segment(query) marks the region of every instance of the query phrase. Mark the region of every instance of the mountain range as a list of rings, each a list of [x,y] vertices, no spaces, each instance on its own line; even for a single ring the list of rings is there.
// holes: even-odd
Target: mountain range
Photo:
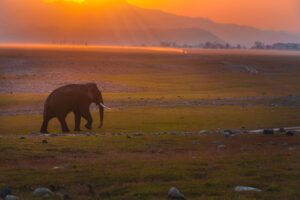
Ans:
[[[21,0],[9,0],[12,1],[18,1],[19,7],[13,7],[5,5],[5,0],[0,7],[4,8],[0,15],[0,42],[5,43],[15,42],[20,43],[82,43],[112,45],[157,45],[163,42],[194,45],[207,42],[212,42],[238,44],[249,46],[256,41],[260,41],[265,43],[286,42],[300,42],[300,34],[284,32],[261,30],[253,27],[230,24],[226,24],[218,23],[206,18],[195,18],[177,15],[156,10],[140,8],[130,4],[123,0],[116,0],[112,3],[107,3],[103,2],[100,7],[95,1],[87,0],[84,4],[64,3],[40,3],[30,10],[26,9],[26,5],[22,5]]]

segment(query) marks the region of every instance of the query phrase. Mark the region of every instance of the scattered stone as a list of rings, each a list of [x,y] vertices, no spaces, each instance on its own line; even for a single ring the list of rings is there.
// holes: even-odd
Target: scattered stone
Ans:
[[[54,170],[58,170],[62,168],[58,166],[54,166],[52,169]]]
[[[44,144],[48,144],[48,141],[46,140],[42,140],[43,145]]]
[[[0,190],[0,198],[5,199],[6,196],[8,195],[12,195],[12,192],[10,188],[7,187]]]
[[[237,192],[245,192],[249,191],[258,192],[262,192],[262,190],[257,188],[245,186],[237,186],[233,189]]]
[[[173,135],[178,135],[178,132],[174,131],[169,134]]]
[[[18,200],[19,198],[13,195],[7,195],[4,200]]]
[[[86,132],[85,135],[87,136],[91,136],[91,133],[90,132]]]
[[[292,131],[288,131],[286,134],[286,136],[294,136],[296,134]]]
[[[18,138],[22,140],[26,139],[23,135],[22,137],[20,137]]]
[[[168,195],[168,199],[171,200],[183,200],[185,199],[184,195],[175,187],[173,187],[169,190]]]
[[[207,131],[206,130],[202,130],[198,132],[198,135],[202,135],[207,133]]]
[[[272,129],[264,129],[263,132],[264,135],[274,135],[274,130]]]
[[[287,131],[283,128],[280,128],[279,131],[281,133],[283,133]]]
[[[35,197],[39,197],[46,198],[52,197],[54,194],[50,189],[41,187],[42,188],[37,188],[33,191],[32,195]]]
[[[223,136],[226,138],[236,135],[235,134],[233,131],[229,130],[224,130],[223,132]]]
[[[216,147],[219,149],[225,149],[227,147],[223,144],[221,144]]]

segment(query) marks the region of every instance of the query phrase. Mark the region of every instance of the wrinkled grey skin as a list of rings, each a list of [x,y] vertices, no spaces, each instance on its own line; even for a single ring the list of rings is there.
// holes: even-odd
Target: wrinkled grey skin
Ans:
[[[91,104],[94,103],[99,106],[100,120],[100,127],[104,126],[103,125],[104,111],[104,104],[102,95],[96,84],[92,83],[86,84],[73,84],[64,86],[57,89],[52,92],[48,97],[45,103],[44,107],[43,122],[40,132],[43,133],[48,133],[47,127],[50,120],[56,117],[59,121],[61,125],[63,132],[69,132],[69,129],[66,123],[65,118],[69,113],[73,112],[75,116],[75,131],[80,131],[81,116],[87,120],[87,124],[84,126],[88,129],[91,129],[93,120],[89,109]]]

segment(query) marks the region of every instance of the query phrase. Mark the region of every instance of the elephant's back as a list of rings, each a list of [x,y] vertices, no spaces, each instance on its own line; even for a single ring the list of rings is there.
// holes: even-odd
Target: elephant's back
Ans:
[[[59,107],[62,106],[64,109],[67,105],[67,107],[73,107],[76,102],[83,98],[82,95],[82,90],[84,90],[85,89],[83,85],[78,85],[74,84],[70,85],[63,86],[54,90],[48,97],[44,106],[53,107],[60,109]]]

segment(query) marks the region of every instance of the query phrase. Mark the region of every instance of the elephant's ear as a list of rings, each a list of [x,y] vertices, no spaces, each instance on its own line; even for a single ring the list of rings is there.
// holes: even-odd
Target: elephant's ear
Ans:
[[[87,92],[88,98],[90,98],[92,100],[94,100],[93,89],[90,87],[87,88]]]

